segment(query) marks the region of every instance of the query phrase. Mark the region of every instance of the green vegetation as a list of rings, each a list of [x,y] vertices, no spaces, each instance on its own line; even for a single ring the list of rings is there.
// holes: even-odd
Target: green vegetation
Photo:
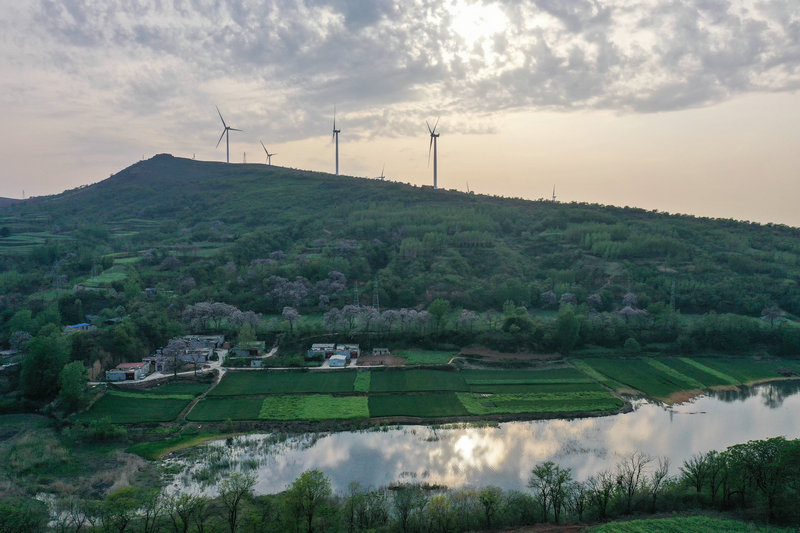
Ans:
[[[554,413],[565,414],[579,412],[609,411],[621,408],[623,402],[608,392],[601,391],[591,392],[561,392],[539,393],[501,393],[497,394],[455,393],[470,415],[477,415],[540,413]]]
[[[371,372],[366,371],[362,371],[357,373],[353,386],[354,391],[358,393],[367,393],[370,391],[371,377]]]
[[[180,412],[191,402],[192,396],[181,396],[174,398],[169,396],[163,397],[143,395],[133,396],[129,394],[110,391],[92,405],[88,411],[77,416],[78,421],[87,421],[101,419],[107,419],[114,424],[128,424],[166,422],[175,420]]]
[[[373,371],[371,379],[370,389],[372,393],[389,392],[432,391],[447,391],[466,390],[467,386],[460,372],[441,370],[411,369],[399,371],[395,370]]]
[[[338,396],[314,394],[316,395],[289,395],[269,396],[264,398],[259,415],[259,419],[272,420],[317,420],[340,419],[361,419],[370,417],[366,396]]]
[[[259,417],[264,398],[263,396],[240,396],[218,397],[209,396],[198,402],[196,406],[188,413],[187,419],[193,421],[223,421],[228,419],[235,420],[257,420]]]
[[[208,394],[212,396],[231,396],[261,394],[313,393],[350,393],[354,391],[354,383],[357,373],[353,371],[312,372],[249,371],[245,372],[228,372],[218,386]]]
[[[443,365],[448,363],[453,356],[455,352],[447,351],[406,350],[401,350],[396,353],[397,356],[406,358],[406,365]]]
[[[402,416],[426,418],[432,418],[462,416],[469,414],[453,391],[443,393],[422,393],[369,395],[369,411],[371,417],[383,417]]]
[[[793,528],[785,528],[729,519],[701,516],[694,516],[690,517],[662,518],[613,522],[588,529],[586,533],[706,533],[710,532],[719,533],[789,533],[797,530]]]

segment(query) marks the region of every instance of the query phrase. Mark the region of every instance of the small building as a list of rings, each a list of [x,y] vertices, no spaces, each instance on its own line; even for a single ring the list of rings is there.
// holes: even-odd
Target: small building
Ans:
[[[344,345],[337,345],[335,352],[335,354],[343,355],[347,355],[350,357],[358,358],[360,354],[360,348],[358,344],[346,344]]]
[[[329,361],[329,365],[331,368],[344,367],[348,364],[350,360],[349,357],[341,354],[336,354],[331,356]]]
[[[250,367],[253,368],[262,368],[263,366],[264,360],[262,359],[252,359],[250,362]]]
[[[77,331],[91,331],[97,329],[94,325],[84,322],[85,323],[80,323],[66,326],[64,329],[64,332],[69,333]]]
[[[237,346],[230,350],[230,355],[234,357],[258,357],[264,354],[266,350],[265,345],[265,341],[253,341]]]
[[[128,363],[121,363],[114,369],[106,371],[106,377],[107,381],[137,381],[142,379],[148,375],[150,366],[150,362],[144,362]]]
[[[316,343],[311,346],[307,353],[307,358],[321,357],[326,358],[334,355],[335,349],[336,348],[334,344],[320,343]]]
[[[373,348],[372,353],[373,356],[387,356],[391,355],[390,349],[386,348]]]

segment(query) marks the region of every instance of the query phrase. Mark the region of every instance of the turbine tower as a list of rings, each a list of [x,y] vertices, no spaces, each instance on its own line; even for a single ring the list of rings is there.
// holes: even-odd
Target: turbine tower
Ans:
[[[217,143],[216,147],[218,147],[223,137],[227,138],[226,139],[226,162],[228,163],[230,162],[229,155],[229,131],[242,131],[242,130],[230,127],[226,124],[217,106],[215,106],[217,110],[224,127],[224,129]]]
[[[385,163],[382,168],[382,171],[380,176],[380,180],[383,181],[385,180],[385,176],[384,172],[385,168]]]
[[[430,134],[429,155],[428,161],[430,165],[430,161],[431,147],[433,151],[433,188],[437,190],[437,141],[440,135],[441,134],[436,133],[436,128],[438,124],[439,119],[438,117],[432,129],[430,125],[427,120],[426,123]]]
[[[267,160],[267,165],[271,167],[271,157],[278,154],[274,153],[269,153],[267,149],[263,143],[263,141],[260,141],[261,144],[266,154]]]
[[[339,175],[339,134],[341,130],[336,128],[336,109],[334,105],[333,126],[332,135],[332,139],[335,143],[335,155],[336,175]]]
[[[556,202],[556,200],[555,185],[553,186],[552,201],[552,202]]]

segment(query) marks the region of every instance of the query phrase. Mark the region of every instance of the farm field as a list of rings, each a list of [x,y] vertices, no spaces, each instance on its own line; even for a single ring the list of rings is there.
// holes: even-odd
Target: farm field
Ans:
[[[212,396],[231,396],[261,394],[322,393],[352,393],[356,376],[356,371],[310,372],[301,372],[279,371],[270,372],[262,371],[246,371],[242,372],[228,372],[219,385],[208,394]]]
[[[269,396],[264,399],[259,415],[259,419],[270,420],[318,420],[341,419],[361,419],[369,417],[368,401],[366,396],[344,396],[318,395],[287,395]]]
[[[622,407],[623,402],[607,391],[593,391],[591,392],[562,392],[540,393],[501,393],[493,394],[455,393],[470,415],[518,414],[531,413],[564,413],[606,411]]]
[[[406,365],[446,365],[455,354],[456,353],[449,351],[436,351],[414,350],[403,350],[393,354],[406,359]]]
[[[95,402],[87,412],[78,416],[77,420],[84,421],[106,418],[112,423],[123,424],[131,423],[168,422],[174,420],[183,409],[198,395],[205,391],[209,385],[204,383],[187,382],[167,384],[144,390],[128,390],[112,389]]]
[[[555,415],[609,411],[622,407],[623,402],[610,391],[637,393],[664,400],[679,392],[701,390],[720,385],[736,385],[760,379],[781,377],[778,368],[800,369],[797,361],[710,357],[623,358],[595,357],[570,360],[571,366],[522,370],[477,370],[399,369],[320,371],[252,371],[230,372],[186,417],[193,421],[259,420],[302,420],[306,421],[401,416],[428,418],[534,413]],[[79,419],[108,417],[114,423],[149,423],[171,421],[197,395],[205,391],[208,385],[195,383],[176,383],[142,391],[112,389]]]
[[[461,416],[469,414],[454,392],[450,392],[440,393],[394,394],[378,395],[369,396],[369,411],[371,417],[406,416],[428,418],[434,418],[452,416]]]

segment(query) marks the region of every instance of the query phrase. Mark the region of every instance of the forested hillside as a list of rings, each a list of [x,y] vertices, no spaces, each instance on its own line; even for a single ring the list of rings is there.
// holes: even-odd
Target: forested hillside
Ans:
[[[639,209],[502,198],[252,164],[210,163],[160,155],[132,166],[96,184],[12,205],[0,210],[0,345],[14,345],[51,323],[57,327],[91,320],[101,331],[90,336],[101,346],[72,347],[95,355],[83,357],[87,364],[96,358],[133,359],[163,344],[170,336],[188,329],[214,329],[209,321],[187,319],[187,305],[213,301],[276,319],[256,327],[259,336],[281,331],[309,336],[327,331],[405,333],[407,312],[430,310],[430,321],[412,332],[461,345],[478,342],[504,349],[565,350],[594,346],[679,352],[760,349],[783,354],[795,354],[800,343],[794,319],[800,312],[799,230],[795,228],[650,212]],[[398,310],[397,316],[348,316],[344,307],[371,308],[376,299],[380,310]],[[288,306],[299,316],[281,314]]]

